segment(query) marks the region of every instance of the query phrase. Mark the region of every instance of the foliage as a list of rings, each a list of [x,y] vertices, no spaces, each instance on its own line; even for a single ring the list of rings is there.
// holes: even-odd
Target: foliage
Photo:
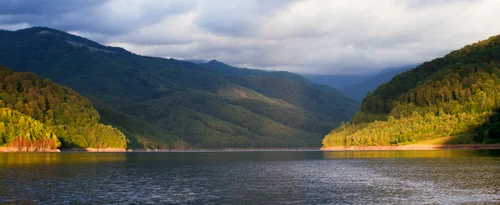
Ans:
[[[195,64],[177,60],[139,56],[119,48],[103,46],[83,38],[49,28],[36,27],[12,32],[0,30],[0,62],[18,71],[30,71],[51,79],[58,83],[69,87],[88,97],[95,106],[102,118],[102,122],[116,127],[126,134],[131,146],[141,148],[162,148],[168,144],[179,148],[194,147],[315,147],[320,146],[322,136],[341,122],[350,119],[359,104],[348,99],[338,91],[311,83],[298,75],[284,72],[280,73],[239,69],[229,66],[222,72],[217,68],[209,69]],[[234,72],[238,74],[222,74],[226,72]],[[82,146],[88,142],[81,142]]]
[[[58,85],[47,79],[42,79],[32,73],[15,73],[5,67],[0,66],[0,107],[7,107],[39,121],[55,133],[61,142],[63,147],[107,147],[120,148],[126,146],[126,142],[123,134],[115,128],[99,124],[100,119],[99,115],[90,102],[73,90]],[[25,128],[30,130],[30,127]]]
[[[335,130],[325,137],[323,142],[324,146],[375,145],[403,144],[447,136],[471,133],[475,135],[474,140],[481,143],[490,143],[498,139],[497,130],[500,121],[495,117],[500,106],[500,48],[500,35],[491,38],[450,53],[444,57],[433,60],[395,77],[389,82],[378,87],[373,94],[369,93],[362,102],[361,109],[353,118],[352,123],[346,124]]]
[[[9,108],[0,108],[0,146],[6,146],[16,148],[20,151],[24,149],[40,151],[54,149],[60,146],[61,144],[52,130],[47,127],[40,122]]]

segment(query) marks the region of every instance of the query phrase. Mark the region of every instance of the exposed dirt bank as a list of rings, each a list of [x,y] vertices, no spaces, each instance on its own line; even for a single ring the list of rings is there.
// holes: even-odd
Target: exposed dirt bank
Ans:
[[[78,148],[46,150],[21,149],[8,147],[0,147],[0,152],[190,152],[223,151],[235,152],[240,151],[312,151],[316,151],[320,149],[309,148],[301,149],[260,149],[258,148],[254,149],[244,148],[208,149],[179,150],[171,150],[149,149],[137,149],[115,148]],[[471,144],[449,145],[421,145],[415,144],[417,145],[391,146],[368,146],[364,147],[360,146],[346,147],[324,147],[319,150],[325,151],[345,151],[368,150],[436,150],[459,149],[500,149],[500,144]]]
[[[61,149],[61,152],[127,152],[127,149],[125,148],[71,148],[67,149]]]
[[[0,147],[0,152],[60,152],[60,150],[58,149],[45,149],[39,150],[41,149],[28,148],[24,148],[18,149],[20,148],[6,147]]]
[[[24,148],[18,149],[20,148],[4,147],[0,147],[0,152],[124,152],[131,151],[123,148],[98,148],[100,149],[94,148],[80,148],[60,149],[52,149],[54,150],[42,149],[44,150],[29,148]]]
[[[211,149],[207,149],[201,148],[184,150],[168,149],[135,149],[113,148],[103,148],[99,149],[93,148],[72,148],[70,149],[61,149],[61,152],[226,152],[237,152],[260,151],[320,151],[320,148],[231,148]]]
[[[334,151],[357,150],[435,150],[458,149],[500,149],[500,144],[468,144],[446,145],[422,145],[414,144],[416,145],[393,146],[369,146],[363,147],[359,146],[349,147],[324,147],[320,150],[329,151]]]
[[[72,148],[68,149],[61,149],[61,152],[164,152],[171,151],[173,150],[159,149],[141,149],[113,148],[98,148],[100,149],[94,148]]]

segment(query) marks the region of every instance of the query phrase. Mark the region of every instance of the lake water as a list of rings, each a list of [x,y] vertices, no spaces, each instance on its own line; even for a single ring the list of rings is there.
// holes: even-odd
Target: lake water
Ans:
[[[441,151],[371,151],[323,152],[319,151],[229,152],[184,152],[148,153],[0,153],[0,203],[66,204],[70,203],[85,204],[121,204],[125,203],[146,204],[329,204],[341,203],[368,204],[411,204],[434,203],[454,204],[461,203],[500,203],[500,150],[445,150]]]

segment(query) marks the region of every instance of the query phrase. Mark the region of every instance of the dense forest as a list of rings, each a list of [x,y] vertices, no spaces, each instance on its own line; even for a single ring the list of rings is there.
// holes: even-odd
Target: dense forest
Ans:
[[[59,147],[61,144],[52,130],[40,122],[9,108],[0,108],[0,146],[6,146],[17,149],[19,151],[40,151],[51,150]]]
[[[230,66],[212,59],[212,61],[199,65],[216,72],[220,75],[229,76],[229,80],[233,83],[256,91],[270,97],[283,100],[289,103],[306,109],[314,112],[314,116],[308,116],[314,118],[328,120],[333,115],[344,117],[345,116],[351,116],[353,111],[359,107],[357,103],[343,95],[340,91],[327,86],[313,83],[304,77],[294,73],[283,71],[268,71],[240,68]],[[310,121],[303,129],[316,130],[312,132],[320,132],[327,127],[315,129],[312,127],[328,126],[324,123],[319,123],[324,120],[316,120],[316,122]],[[297,124],[299,119],[284,117],[283,120],[293,121]],[[262,112],[262,114],[271,113],[275,110],[268,107],[266,112]],[[332,96],[336,98],[332,101]]]
[[[406,144],[448,136],[459,136],[466,139],[462,142],[471,143],[493,143],[500,142],[500,120],[498,113],[500,106],[500,36],[495,36],[486,40],[466,46],[443,57],[425,63],[411,70],[396,76],[389,82],[378,87],[373,93],[369,93],[362,101],[361,110],[353,117],[352,122],[343,124],[326,136],[323,142],[323,146],[366,146]]]
[[[241,147],[320,147],[323,136],[333,127],[337,127],[343,121],[349,120],[359,107],[358,103],[348,98],[337,90],[323,86],[317,85],[298,75],[286,72],[270,72],[236,68],[221,64],[200,65],[173,59],[139,56],[120,48],[104,46],[89,40],[57,30],[41,27],[36,27],[15,31],[0,31],[0,63],[6,65],[16,71],[30,71],[73,89],[87,97],[101,116],[101,122],[118,128],[125,134],[132,148],[166,148],[183,149],[191,147],[208,148]],[[63,145],[73,143],[62,140]],[[61,135],[55,130],[57,136]]]
[[[0,103],[2,122],[0,122],[0,146],[4,145],[10,146],[18,140],[25,144],[33,143],[38,144],[42,143],[44,148],[64,147],[101,148],[107,147],[120,148],[126,148],[126,140],[124,135],[117,129],[106,125],[100,124],[100,117],[97,111],[93,107],[90,101],[86,99],[73,90],[63,87],[52,82],[51,80],[39,78],[36,74],[23,72],[17,73],[12,71],[5,67],[0,66]],[[21,140],[27,140],[26,143]]]

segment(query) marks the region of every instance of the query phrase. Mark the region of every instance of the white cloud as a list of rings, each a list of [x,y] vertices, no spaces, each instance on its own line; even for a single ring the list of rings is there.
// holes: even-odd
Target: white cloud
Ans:
[[[26,28],[30,26],[28,23],[16,23],[12,24],[0,24],[0,29],[6,30],[13,31]],[[1,15],[0,18],[1,20]]]

